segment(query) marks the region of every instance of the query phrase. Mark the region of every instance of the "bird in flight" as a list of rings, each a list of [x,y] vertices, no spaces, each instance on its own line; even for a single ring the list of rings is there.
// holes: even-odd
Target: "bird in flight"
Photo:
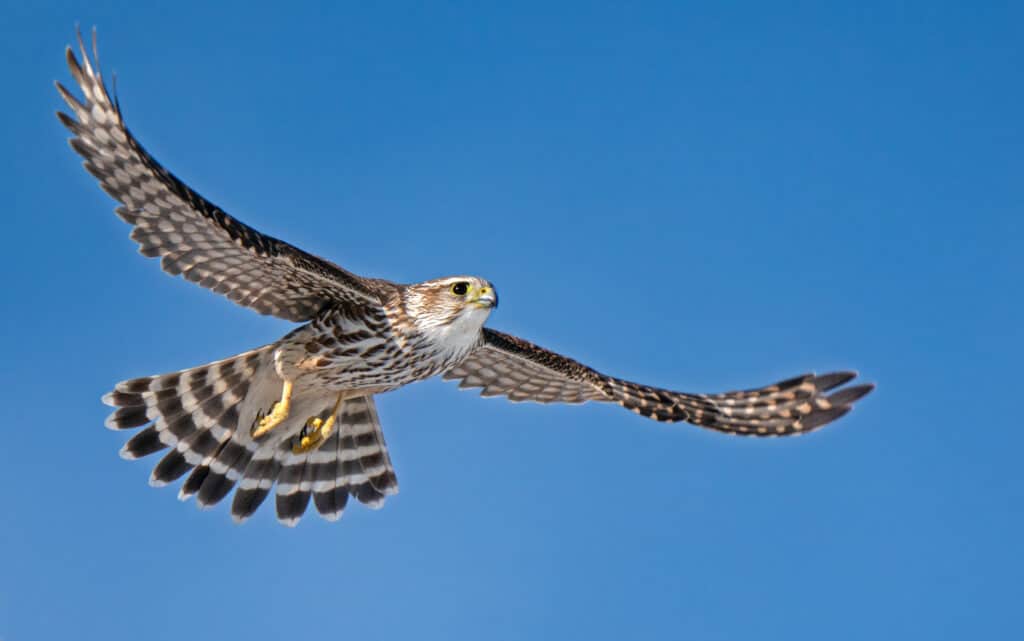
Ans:
[[[350,496],[374,508],[399,489],[375,408],[375,396],[435,375],[459,381],[462,388],[480,388],[482,396],[504,396],[513,401],[614,403],[657,422],[685,422],[727,434],[780,437],[810,432],[846,414],[855,402],[874,389],[872,384],[847,385],[857,373],[806,374],[757,389],[711,394],[677,392],[615,378],[524,340],[483,326],[499,300],[493,283],[477,276],[450,276],[407,285],[363,277],[245,225],[185,185],[150,156],[127,129],[118,103],[111,99],[100,74],[94,30],[91,62],[79,33],[80,62],[70,46],[66,52],[67,65],[83,96],[79,100],[58,81],[55,86],[73,114],[56,114],[72,135],[70,144],[105,191],[120,204],[115,213],[133,228],[130,235],[144,256],[160,259],[163,271],[183,277],[259,313],[303,324],[273,343],[221,360],[171,373],[121,381],[102,400],[114,409],[105,424],[116,431],[140,428],[122,447],[121,456],[130,460],[165,451],[151,473],[150,484],[161,487],[188,474],[178,493],[182,501],[194,495],[201,508],[216,505],[232,491],[231,516],[240,523],[252,515],[273,490],[279,522],[294,526],[312,501],[323,518],[339,519]]]

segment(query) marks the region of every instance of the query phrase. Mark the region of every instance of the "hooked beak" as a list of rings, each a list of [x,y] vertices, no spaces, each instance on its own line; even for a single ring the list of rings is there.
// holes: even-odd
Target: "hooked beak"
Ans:
[[[478,289],[475,297],[472,302],[479,307],[486,308],[496,308],[498,305],[498,297],[496,292],[492,286],[486,286]]]

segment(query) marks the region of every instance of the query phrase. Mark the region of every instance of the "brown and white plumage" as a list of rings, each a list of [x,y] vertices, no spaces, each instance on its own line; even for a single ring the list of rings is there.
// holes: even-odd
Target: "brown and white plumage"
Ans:
[[[74,135],[70,144],[85,160],[85,167],[100,180],[101,188],[122,204],[115,212],[134,228],[130,237],[139,244],[140,254],[161,258],[161,267],[170,274],[179,275],[257,312],[296,322],[307,321],[322,309],[341,300],[361,304],[377,304],[379,294],[372,281],[355,276],[336,265],[255,230],[233,218],[188,187],[154,160],[125,127],[119,106],[109,96],[98,68],[92,66],[80,37],[81,65],[69,46],[66,59],[72,75],[85,97],[82,103],[58,82],[57,89],[76,117],[58,113],[60,120]]]
[[[79,37],[80,62],[68,47],[67,64],[84,97],[80,101],[58,82],[56,87],[74,115],[57,114],[73,135],[71,145],[84,159],[84,166],[119,204],[115,212],[132,227],[131,236],[144,256],[159,257],[164,270],[199,284],[257,312],[304,324],[272,344],[223,360],[177,372],[121,382],[102,400],[116,408],[106,422],[113,429],[139,429],[122,447],[122,457],[133,459],[163,452],[150,477],[153,485],[164,485],[185,477],[178,494],[183,500],[194,496],[201,507],[215,506],[234,490],[230,513],[243,522],[273,493],[279,521],[294,526],[311,502],[326,519],[340,518],[349,497],[376,508],[398,487],[376,411],[374,396],[435,375],[461,380],[460,387],[478,387],[485,396],[503,395],[514,401],[582,403],[588,401],[616,403],[643,416],[666,422],[682,421],[730,434],[773,436],[807,433],[838,418],[874,387],[866,384],[847,386],[854,373],[809,374],[755,390],[706,395],[674,392],[609,377],[569,358],[482,326],[498,301],[492,285],[482,278],[457,276],[404,285],[357,276],[332,263],[248,227],[196,193],[157,163],[132,136]],[[310,441],[311,430],[323,438]]]
[[[846,414],[855,402],[873,389],[873,385],[863,384],[835,390],[856,377],[856,372],[838,372],[822,375],[807,374],[757,389],[716,394],[691,394],[657,388],[604,375],[567,357],[546,350],[524,340],[485,328],[483,345],[460,364],[443,375],[447,379],[458,379],[462,388],[480,388],[483,396],[505,396],[514,401],[523,401],[581,403],[590,400],[616,403],[641,415],[662,422],[685,422],[730,434],[761,436],[781,436],[810,432]]]

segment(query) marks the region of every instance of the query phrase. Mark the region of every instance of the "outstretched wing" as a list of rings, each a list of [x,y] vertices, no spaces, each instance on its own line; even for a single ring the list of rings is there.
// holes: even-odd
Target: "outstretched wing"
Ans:
[[[761,436],[778,436],[805,433],[818,428],[846,414],[854,403],[872,390],[875,385],[865,384],[841,387],[856,377],[855,372],[837,372],[823,375],[807,374],[757,389],[716,394],[690,394],[651,387],[607,376],[577,362],[518,338],[485,327],[483,343],[465,361],[445,374],[445,379],[459,379],[462,388],[481,388],[484,396],[505,396],[514,401],[560,402],[581,403],[590,400],[616,403],[643,416],[665,422],[682,421],[726,433]]]
[[[122,204],[115,212],[134,228],[131,234],[145,256],[162,258],[161,265],[166,272],[183,277],[258,312],[297,322],[309,320],[328,304],[339,301],[376,306],[382,303],[369,282],[331,263],[257,231],[230,216],[185,185],[149,155],[126,128],[118,104],[110,99],[99,70],[90,63],[80,33],[78,41],[83,63],[79,64],[70,46],[67,50],[67,63],[85,98],[82,103],[58,82],[57,89],[76,117],[58,112],[60,120],[74,135],[69,144],[85,159],[84,167],[99,180],[104,190]],[[98,61],[94,31],[92,56]]]

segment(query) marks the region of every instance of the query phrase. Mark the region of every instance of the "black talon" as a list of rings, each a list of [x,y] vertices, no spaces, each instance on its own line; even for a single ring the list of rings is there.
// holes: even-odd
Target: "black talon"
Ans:
[[[264,418],[265,414],[262,409],[257,409],[256,415],[251,424],[250,428],[250,432],[254,432],[257,428],[257,424]]]

